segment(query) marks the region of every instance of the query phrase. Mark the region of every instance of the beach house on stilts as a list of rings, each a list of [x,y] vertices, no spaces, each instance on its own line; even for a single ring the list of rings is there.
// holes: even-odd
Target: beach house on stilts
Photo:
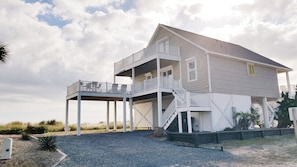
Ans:
[[[126,130],[126,112],[130,112],[130,129],[132,132],[134,128],[145,127],[151,128],[160,127],[167,129],[175,126],[178,132],[209,131],[220,131],[227,127],[233,127],[235,124],[233,117],[234,112],[248,112],[253,104],[257,103],[261,106],[263,113],[266,128],[270,128],[274,115],[274,111],[269,102],[276,101],[280,95],[279,91],[278,74],[286,75],[287,86],[290,87],[289,73],[292,69],[270,59],[238,45],[211,38],[161,24],[159,24],[149,42],[147,47],[119,61],[114,64],[114,76],[129,77],[132,81],[131,85],[116,83],[110,83],[95,81],[79,81],[67,87],[66,108],[66,131],[68,128],[68,104],[69,100],[77,100],[77,112],[78,116],[77,125],[77,134],[80,135],[80,120],[81,106],[81,100],[88,100],[107,101],[107,112],[109,115],[109,101],[123,101],[123,115],[124,133]],[[130,107],[129,111],[126,111],[126,102]],[[109,116],[107,116],[107,130],[109,123]]]

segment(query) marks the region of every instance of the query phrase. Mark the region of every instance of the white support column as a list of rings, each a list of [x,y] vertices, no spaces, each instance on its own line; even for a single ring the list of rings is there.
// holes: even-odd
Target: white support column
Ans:
[[[124,97],[123,100],[123,132],[126,132],[126,97]]]
[[[65,130],[64,128],[65,132],[69,132],[68,122],[69,114],[69,100],[66,100],[66,109],[65,122],[65,128],[64,126]]]
[[[78,93],[77,100],[78,103],[77,108],[77,136],[80,136],[80,131],[81,127],[80,129],[81,119],[81,97],[80,93]]]
[[[179,133],[182,133],[183,132],[182,125],[182,117],[181,112],[178,112],[178,127]]]
[[[109,129],[109,117],[110,105],[108,104],[110,104],[108,100],[107,102],[107,116],[106,127],[106,131],[109,131],[110,127]]]
[[[118,102],[114,101],[114,129],[116,132],[117,128],[117,103]]]
[[[135,81],[135,69],[133,66],[132,71],[132,79],[131,77],[132,81],[132,86],[131,88],[132,94],[135,92],[134,88],[135,90],[134,83],[135,85],[134,79]]]
[[[286,75],[287,87],[289,94],[291,93],[290,84],[289,72],[286,72]]]
[[[162,99],[161,84],[161,80],[160,76],[161,78],[160,69],[160,59],[158,56],[157,61],[157,90],[158,88],[157,95],[157,106],[158,110],[157,108],[158,112],[158,127],[161,127],[162,125]]]
[[[188,133],[192,133],[192,124],[191,115],[191,111],[188,110],[187,113],[187,119],[188,129]]]
[[[131,98],[129,99],[130,113],[130,131],[132,132],[134,130],[133,125],[133,99]]]
[[[265,128],[270,128],[269,116],[268,113],[267,103],[267,99],[265,96],[262,100],[262,106],[263,114],[264,118]]]

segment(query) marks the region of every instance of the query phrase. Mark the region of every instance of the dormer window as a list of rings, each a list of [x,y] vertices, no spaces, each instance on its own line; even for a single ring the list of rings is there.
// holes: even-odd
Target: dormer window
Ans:
[[[247,63],[247,71],[249,76],[255,76],[255,68],[254,64],[250,63]]]

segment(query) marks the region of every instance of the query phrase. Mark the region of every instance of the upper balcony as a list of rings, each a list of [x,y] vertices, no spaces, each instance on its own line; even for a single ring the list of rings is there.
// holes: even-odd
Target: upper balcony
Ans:
[[[123,59],[115,63],[114,64],[114,73],[115,75],[121,73],[119,72],[125,71],[133,67],[138,66],[147,62],[157,57],[158,55],[160,58],[167,59],[178,60],[180,59],[179,48],[178,46],[169,45],[169,44],[160,45],[160,42],[159,45],[155,44],[151,45],[150,46],[139,51],[135,53],[130,56]]]

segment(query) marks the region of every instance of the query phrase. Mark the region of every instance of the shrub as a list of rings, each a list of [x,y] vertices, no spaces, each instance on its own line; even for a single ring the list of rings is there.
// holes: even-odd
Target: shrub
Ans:
[[[161,127],[157,127],[154,129],[153,136],[156,137],[163,137],[167,135],[165,130]]]
[[[51,120],[47,121],[47,125],[56,125],[57,123],[58,122],[54,119],[55,120]]]
[[[278,128],[287,128],[289,127],[294,123],[290,120],[289,115],[288,108],[293,107],[297,107],[297,93],[296,91],[295,99],[291,99],[289,96],[289,93],[284,93],[283,91],[281,95],[282,99],[283,100],[276,102],[278,103],[278,107],[275,114],[276,114],[276,116],[275,118],[278,122]]]
[[[234,114],[234,118],[236,121],[238,117],[239,117],[237,125],[237,128],[241,130],[248,130],[248,129],[251,124],[255,124],[259,122],[259,119],[260,115],[259,115],[257,110],[251,107],[250,113],[248,112],[238,112]]]
[[[32,134],[40,134],[47,133],[48,132],[48,128],[45,126],[34,126],[28,125],[26,131],[27,133]]]
[[[56,151],[57,148],[56,143],[56,136],[44,136],[46,137],[42,137],[38,138],[39,144],[41,150],[50,151]]]
[[[20,134],[23,130],[23,128],[17,127],[10,127],[12,128],[6,127],[8,128],[2,128],[4,129],[1,128],[0,134]]]
[[[24,140],[29,140],[30,139],[28,133],[24,131],[22,131],[21,134],[21,139]]]

